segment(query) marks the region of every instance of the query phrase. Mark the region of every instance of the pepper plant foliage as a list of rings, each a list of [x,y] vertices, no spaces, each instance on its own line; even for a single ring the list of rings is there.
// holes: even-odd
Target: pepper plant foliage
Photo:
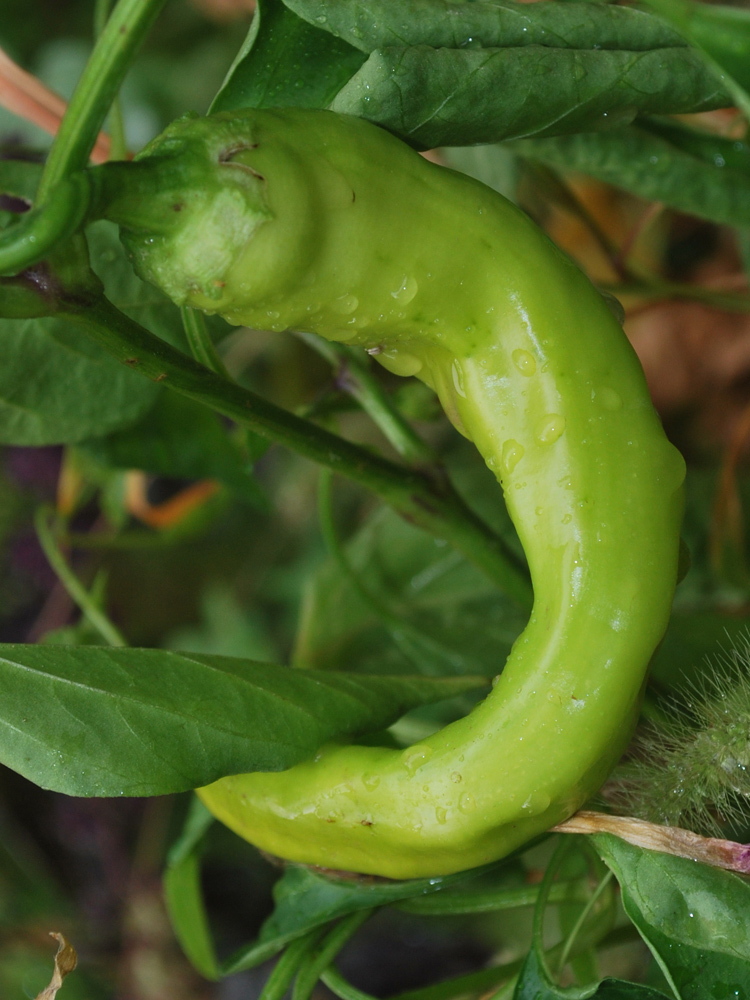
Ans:
[[[160,11],[161,0],[120,0],[102,33],[45,166],[11,157],[0,160],[0,261],[29,205],[73,220],[46,260],[20,273],[0,271],[0,442],[15,446],[62,445],[75,499],[36,516],[43,549],[83,612],[80,625],[39,646],[0,646],[0,760],[45,788],[80,796],[158,795],[189,790],[231,773],[288,768],[330,742],[372,737],[416,708],[396,736],[407,740],[465,710],[502,661],[525,621],[528,587],[519,544],[482,470],[465,457],[454,458],[451,479],[407,417],[433,417],[432,399],[387,392],[353,351],[319,347],[355,400],[387,437],[397,460],[336,434],[338,392],[298,416],[231,380],[221,355],[231,339],[226,325],[181,310],[135,276],[110,222],[86,226],[76,181],[138,49]],[[591,176],[650,201],[735,229],[743,244],[750,221],[750,152],[743,134],[721,135],[673,116],[730,107],[749,110],[750,15],[740,9],[658,0],[643,9],[561,0],[522,5],[494,0],[260,0],[250,29],[209,110],[282,107],[328,108],[377,123],[420,150],[444,147],[445,160],[514,195],[518,176],[542,178],[547,195],[566,201],[565,171]],[[606,834],[533,847],[534,853],[455,875],[393,883],[350,880],[290,865],[274,886],[275,907],[256,939],[225,960],[217,957],[200,890],[200,861],[213,819],[196,800],[168,859],[165,894],[177,935],[196,967],[211,980],[253,967],[283,952],[265,994],[279,997],[293,981],[296,1000],[309,996],[319,978],[341,997],[364,996],[344,980],[333,959],[375,909],[394,905],[425,920],[534,907],[533,929],[517,957],[419,992],[420,1000],[469,995],[526,998],[750,997],[749,883],[737,875],[634,847]],[[200,652],[124,648],[125,638],[109,619],[102,586],[84,587],[65,556],[69,547],[193,544],[232,508],[251,519],[272,505],[252,468],[275,442],[366,488],[387,505],[366,516],[346,546],[338,540],[327,489],[321,491],[321,524],[331,553],[309,576],[294,643],[297,670],[222,655],[221,637]],[[742,623],[722,612],[748,599],[748,578],[706,557],[706,516],[700,469],[690,473],[685,537],[695,556],[652,673],[661,693],[680,691],[681,672],[700,662],[727,628],[738,634]],[[176,526],[133,529],[123,509],[123,471],[131,470],[213,484],[204,504]],[[652,955],[648,986],[605,976],[611,946],[643,939]],[[74,516],[94,501],[103,515],[105,532],[83,537]],[[623,282],[650,296],[666,292],[655,277],[626,275]],[[547,867],[541,885],[528,884],[541,856]],[[544,921],[553,912],[560,932],[551,940]],[[719,302],[746,309],[746,295]],[[750,755],[746,731],[736,759]],[[749,794],[738,777],[732,794]],[[734,837],[750,833],[747,817]]]

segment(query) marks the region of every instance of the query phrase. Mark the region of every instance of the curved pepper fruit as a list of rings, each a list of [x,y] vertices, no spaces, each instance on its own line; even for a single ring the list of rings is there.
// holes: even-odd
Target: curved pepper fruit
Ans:
[[[535,595],[533,610],[490,695],[468,715],[406,750],[330,745],[290,771],[229,776],[198,792],[208,808],[236,832],[268,852],[299,862],[403,879],[449,873],[498,859],[573,813],[597,789],[623,751],[634,727],[650,658],[665,630],[676,580],[684,462],[662,431],[635,354],[602,298],[572,262],[516,207],[480,183],[429,162],[395,138],[364,121],[318,110],[244,111],[176,122],[138,158],[145,178],[159,170],[162,187],[111,199],[110,215],[123,223],[123,237],[140,275],[164,289],[174,300],[255,328],[304,330],[370,350],[390,372],[416,376],[435,389],[451,422],[474,443],[499,482],[528,559]]]

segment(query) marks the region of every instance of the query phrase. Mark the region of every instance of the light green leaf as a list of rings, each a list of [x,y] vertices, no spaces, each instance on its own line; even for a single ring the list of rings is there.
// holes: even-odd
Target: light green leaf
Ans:
[[[297,670],[225,657],[142,649],[1,645],[0,650],[0,761],[43,787],[73,795],[98,796],[163,794],[202,786],[222,776],[255,770],[274,771],[292,766],[332,739],[347,739],[388,726],[409,709],[484,685],[483,679],[463,678],[436,681],[419,678],[367,677]]]
[[[609,834],[597,834],[592,839],[597,849],[620,883],[625,910],[647,943],[679,1000],[729,999],[750,996],[750,883],[737,875],[683,858],[637,848]]]

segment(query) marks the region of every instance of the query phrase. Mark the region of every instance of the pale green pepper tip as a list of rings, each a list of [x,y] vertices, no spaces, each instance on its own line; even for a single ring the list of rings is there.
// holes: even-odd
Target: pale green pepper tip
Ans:
[[[393,373],[418,376],[436,390],[450,419],[477,447],[500,483],[528,559],[535,591],[534,609],[490,696],[465,718],[404,751],[358,746],[324,748],[315,759],[280,773],[228,777],[198,792],[210,809],[231,828],[266,851],[299,862],[399,878],[445,874],[498,859],[574,812],[595,791],[625,748],[635,722],[649,661],[667,625],[676,576],[684,462],[662,433],[637,359],[603,299],[570,261],[512,204],[477,182],[428,162],[392,136],[362,121],[321,110],[246,111],[177,123],[151,145],[140,161],[147,170],[166,156],[183,167],[185,214],[171,212],[164,197],[150,227],[146,212],[126,223],[122,236],[142,276],[162,287],[173,299],[255,328],[305,330],[370,349]]]

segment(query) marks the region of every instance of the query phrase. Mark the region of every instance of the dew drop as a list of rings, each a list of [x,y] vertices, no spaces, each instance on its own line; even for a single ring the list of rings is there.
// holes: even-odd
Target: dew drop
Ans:
[[[572,514],[568,513],[566,513],[561,520],[561,523],[565,525],[569,524],[572,520]]]
[[[539,423],[536,430],[536,438],[539,443],[543,445],[550,445],[557,441],[562,435],[565,429],[566,420],[563,416],[556,414],[547,414]]]
[[[459,772],[455,771],[450,774],[451,781],[455,783],[460,783],[462,780],[462,776]]]
[[[465,792],[460,796],[459,803],[459,810],[464,813],[471,813],[476,807],[476,803],[473,795],[469,792]]]
[[[507,474],[511,474],[524,454],[524,450],[523,446],[513,439],[509,439],[504,442],[502,449],[501,460],[502,467]]]
[[[405,377],[415,375],[423,368],[423,361],[417,356],[404,351],[393,350],[383,352],[377,356],[380,363],[391,372],[397,375]]]
[[[405,276],[399,288],[395,291],[391,292],[392,297],[403,304],[407,304],[413,300],[417,293],[418,289],[418,284],[415,277]]]
[[[362,783],[367,791],[374,791],[380,783],[380,777],[376,774],[366,773],[362,775]]]
[[[407,770],[414,772],[428,761],[432,755],[433,751],[431,747],[426,745],[414,745],[403,752],[403,763]]]
[[[522,375],[529,377],[535,374],[537,366],[534,356],[528,351],[519,348],[512,352],[512,359],[514,364]]]
[[[355,295],[347,294],[337,298],[333,304],[333,309],[338,313],[342,315],[350,315],[356,310],[359,304],[359,300]]]
[[[609,387],[605,386],[596,391],[596,397],[599,401],[605,410],[614,412],[622,409],[622,398],[615,390]]]
[[[435,810],[436,817],[438,824],[445,824],[447,820],[447,811],[445,808],[438,806]]]

